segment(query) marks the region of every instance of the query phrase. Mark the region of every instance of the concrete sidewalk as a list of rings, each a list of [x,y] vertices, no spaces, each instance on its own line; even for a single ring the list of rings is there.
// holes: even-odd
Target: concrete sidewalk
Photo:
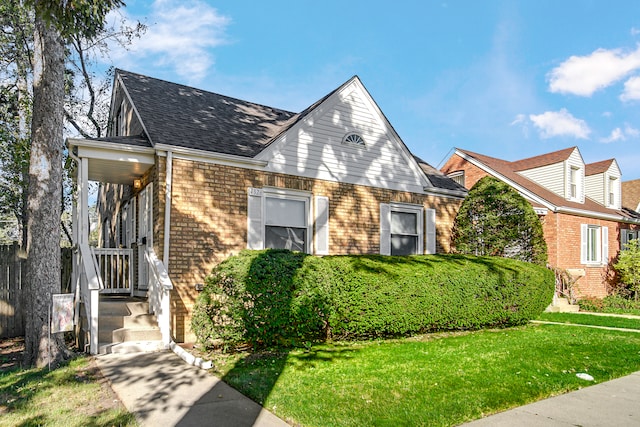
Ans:
[[[133,413],[141,426],[206,426],[239,427],[249,426],[270,427],[287,426],[289,425],[251,400],[204,370],[187,364],[179,357],[171,351],[164,352],[102,355],[96,357],[97,364],[106,378],[110,381],[112,387],[129,412]]]
[[[550,398],[520,407],[465,424],[465,427],[509,427],[513,426],[526,427],[531,426],[558,427],[579,426],[586,427],[613,426],[620,427],[640,426],[640,371],[628,376],[586,387],[577,391]]]

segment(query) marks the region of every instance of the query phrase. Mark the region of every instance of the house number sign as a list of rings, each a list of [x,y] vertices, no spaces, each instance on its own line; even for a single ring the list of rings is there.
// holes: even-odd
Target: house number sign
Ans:
[[[262,189],[250,187],[249,190],[249,195],[252,196],[256,196],[261,197],[263,193],[263,191]]]

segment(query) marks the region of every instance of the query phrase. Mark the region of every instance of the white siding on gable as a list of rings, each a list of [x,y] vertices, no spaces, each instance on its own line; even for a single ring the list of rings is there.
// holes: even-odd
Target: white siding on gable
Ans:
[[[606,181],[605,180],[605,174],[593,174],[595,175],[585,176],[585,194],[591,199],[601,204],[602,205],[606,205],[605,192]]]
[[[267,170],[312,178],[405,191],[422,192],[425,185],[429,185],[416,163],[401,142],[395,138],[395,134],[390,128],[363,88],[356,81],[334,94],[289,131],[278,141],[272,145],[272,152],[266,150],[259,156],[261,160],[269,160]],[[364,141],[364,146],[343,142],[344,136],[350,133],[358,133]]]
[[[565,197],[564,172],[565,174],[564,165],[562,162],[531,169],[517,172],[521,175],[555,193],[561,197]]]

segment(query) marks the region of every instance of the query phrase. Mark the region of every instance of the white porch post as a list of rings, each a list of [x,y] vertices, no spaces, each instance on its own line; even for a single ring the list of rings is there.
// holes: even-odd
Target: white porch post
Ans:
[[[78,205],[78,221],[79,225],[78,236],[78,241],[80,245],[88,245],[89,241],[89,226],[88,209],[89,205],[88,198],[88,158],[82,157],[79,162],[78,185],[79,196]],[[92,289],[92,286],[88,286],[89,298],[89,317],[88,321],[90,333],[90,337],[89,350],[91,354],[97,354],[98,350],[98,325],[99,303],[99,289]],[[85,260],[93,262],[94,260]]]

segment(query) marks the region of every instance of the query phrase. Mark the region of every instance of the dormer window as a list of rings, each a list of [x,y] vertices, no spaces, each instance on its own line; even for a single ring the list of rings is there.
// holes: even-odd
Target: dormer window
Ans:
[[[351,145],[361,146],[365,146],[365,142],[364,140],[359,134],[355,133],[347,133],[343,139],[343,143]]]
[[[617,183],[617,178],[613,177],[609,177],[608,182],[608,205],[613,208],[616,204],[616,196],[615,198]]]
[[[573,167],[571,167],[569,176],[570,180],[569,184],[570,186],[570,198],[575,199],[578,197],[578,187],[579,177],[578,179],[579,168]]]

